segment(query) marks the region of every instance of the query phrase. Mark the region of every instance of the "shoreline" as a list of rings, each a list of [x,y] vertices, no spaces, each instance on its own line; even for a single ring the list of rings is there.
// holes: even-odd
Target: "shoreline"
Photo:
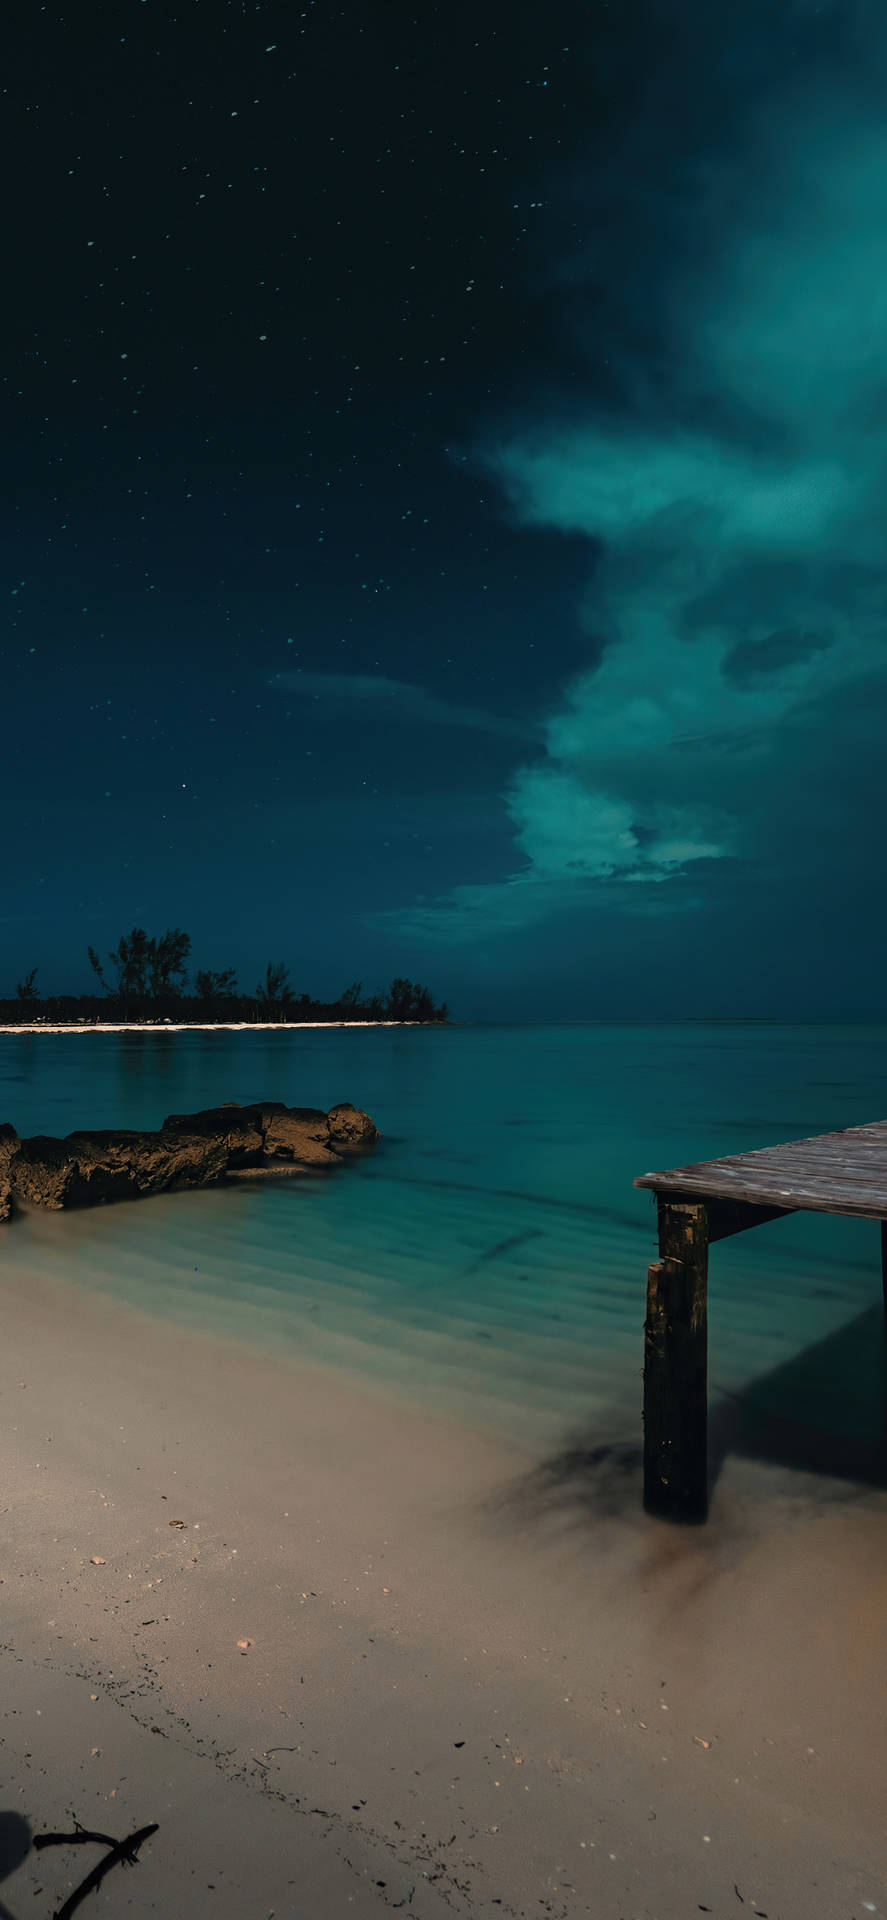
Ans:
[[[0,1722],[0,1807],[24,1814],[36,1832],[82,1824],[116,1834],[159,1821],[129,1884],[141,1913],[231,1916],[310,1911],[320,1920],[379,1915],[402,1900],[419,1920],[491,1920],[546,1912],[560,1920],[628,1913],[683,1920],[688,1911],[732,1912],[737,1899],[785,1920],[829,1920],[883,1907],[887,1876],[883,1810],[887,1498],[727,1462],[706,1529],[671,1529],[644,1516],[633,1480],[607,1511],[560,1483],[529,1435],[524,1446],[400,1403],[325,1366],[245,1349],[232,1338],[161,1320],[33,1269],[4,1275],[0,1394],[6,1546],[2,1588],[4,1715]],[[3,1889],[17,1914],[64,1869],[76,1885],[82,1861],[31,1855]]]
[[[81,1022],[54,1023],[42,1022],[0,1025],[0,1035],[55,1033],[176,1033],[192,1031],[206,1032],[283,1031],[341,1028],[379,1028],[433,1026],[445,1026],[446,1022],[404,1021],[350,1021],[346,1020],[269,1022],[255,1021],[233,1022],[173,1022],[169,1020],[154,1022],[94,1022],[85,1020]]]

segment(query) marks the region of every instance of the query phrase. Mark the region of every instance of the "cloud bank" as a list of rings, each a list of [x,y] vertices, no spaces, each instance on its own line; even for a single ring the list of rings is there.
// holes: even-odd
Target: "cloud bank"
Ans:
[[[659,375],[639,349],[624,347],[618,398],[592,375],[610,342],[586,323],[587,393],[569,425],[551,410],[508,425],[475,450],[520,525],[587,535],[596,559],[584,609],[590,660],[542,722],[542,751],[518,766],[502,798],[514,834],[514,867],[501,880],[462,887],[386,918],[419,938],[445,943],[531,928],[555,914],[602,904],[629,912],[699,904],[736,886],[823,886],[835,862],[860,859],[860,886],[872,848],[871,806],[885,710],[885,492],[887,453],[887,127],[862,70],[879,59],[877,22],[870,47],[856,45],[854,58],[757,96],[732,119],[729,141],[676,186],[641,173],[626,185],[626,228],[617,244],[595,231],[594,189],[585,194],[596,275],[613,275],[637,240],[632,209],[641,204],[652,229],[661,192],[664,229],[683,228],[682,245],[652,249],[647,297],[656,320]]]

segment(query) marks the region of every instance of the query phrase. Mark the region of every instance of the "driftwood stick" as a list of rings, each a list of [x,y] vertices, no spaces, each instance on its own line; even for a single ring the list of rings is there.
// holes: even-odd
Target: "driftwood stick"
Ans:
[[[158,1830],[158,1823],[151,1823],[121,1841],[115,1842],[109,1836],[80,1829],[68,1834],[55,1833],[35,1836],[34,1847],[40,1849],[51,1845],[92,1844],[106,1845],[111,1849],[103,1860],[91,1871],[57,1911],[54,1920],[69,1920],[83,1900],[100,1885],[106,1874],[117,1864],[136,1864],[139,1846]]]
[[[101,1845],[112,1848],[118,1844],[113,1837],[79,1827],[72,1833],[49,1833],[34,1836],[33,1845],[36,1850],[56,1845],[68,1845],[82,1843]]]

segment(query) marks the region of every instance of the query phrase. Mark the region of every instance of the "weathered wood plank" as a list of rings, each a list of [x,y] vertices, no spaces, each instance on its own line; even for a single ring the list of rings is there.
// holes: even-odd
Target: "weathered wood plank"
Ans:
[[[633,1184],[665,1195],[711,1198],[786,1211],[800,1209],[887,1219],[887,1121],[875,1123],[709,1161],[640,1175]]]
[[[666,1518],[701,1521],[707,1514],[707,1274],[708,1220],[704,1204],[662,1203],[659,1214],[659,1262],[650,1266],[648,1274],[644,1377],[644,1504],[647,1511]]]
[[[685,1183],[662,1180],[655,1182],[656,1193],[668,1194],[676,1200],[684,1197],[689,1200],[701,1196],[737,1201],[763,1208],[773,1206],[785,1211],[805,1210],[877,1220],[887,1216],[887,1191],[863,1200],[852,1189],[845,1194],[824,1195],[821,1191],[805,1191],[801,1189],[768,1189],[764,1186],[739,1191],[734,1187],[713,1180],[708,1184],[699,1177]]]

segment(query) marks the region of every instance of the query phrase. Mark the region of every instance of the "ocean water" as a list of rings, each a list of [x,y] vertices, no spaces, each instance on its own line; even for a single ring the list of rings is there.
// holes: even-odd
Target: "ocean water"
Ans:
[[[348,1098],[371,1113],[384,1136],[374,1154],[332,1175],[255,1182],[66,1214],[31,1213],[0,1232],[0,1273],[43,1270],[157,1315],[355,1374],[381,1390],[537,1445],[640,1439],[645,1277],[656,1250],[654,1197],[632,1187],[635,1174],[887,1117],[887,1027],[741,1024],[296,1030],[270,1032],[0,1035],[0,1114],[23,1134],[102,1126],[158,1127],[167,1113],[265,1097],[326,1108]],[[875,1223],[803,1213],[716,1245],[710,1259],[710,1377],[712,1402],[794,1414],[796,1432],[849,1437],[864,1454],[880,1412],[860,1383],[860,1357],[880,1352],[880,1231]]]

